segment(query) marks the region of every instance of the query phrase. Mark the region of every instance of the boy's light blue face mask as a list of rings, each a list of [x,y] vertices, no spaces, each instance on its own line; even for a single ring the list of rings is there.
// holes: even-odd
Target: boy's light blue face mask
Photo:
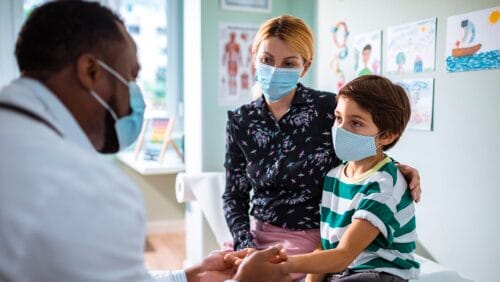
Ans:
[[[336,125],[332,127],[332,138],[334,146],[335,152],[338,158],[345,161],[356,161],[364,159],[373,156],[377,155],[377,147],[375,141],[375,136],[368,136],[356,134],[348,131]]]
[[[288,94],[296,87],[299,80],[302,68],[276,68],[265,64],[259,63],[256,67],[256,78],[262,90],[265,97],[272,102],[276,102]]]
[[[118,140],[120,151],[131,145],[138,137],[142,129],[144,115],[145,105],[141,91],[135,81],[126,81],[120,74],[103,62],[97,59],[97,63],[121,82],[128,86],[129,90],[131,113],[130,115],[119,118],[113,109],[98,95],[94,91],[90,91],[90,93],[110,114],[115,121],[115,129]]]

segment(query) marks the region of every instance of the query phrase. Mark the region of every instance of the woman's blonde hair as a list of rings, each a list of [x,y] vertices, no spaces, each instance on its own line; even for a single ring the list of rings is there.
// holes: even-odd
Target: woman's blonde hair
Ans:
[[[314,40],[313,33],[309,26],[301,19],[290,15],[283,15],[271,19],[262,24],[254,38],[252,46],[252,55],[255,56],[262,41],[272,37],[277,37],[283,41],[302,56],[305,64],[312,62],[314,54]],[[253,90],[253,98],[255,99],[261,96],[262,92],[257,83]]]

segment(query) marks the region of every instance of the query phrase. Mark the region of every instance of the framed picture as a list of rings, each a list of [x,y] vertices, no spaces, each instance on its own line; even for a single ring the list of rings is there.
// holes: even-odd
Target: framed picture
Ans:
[[[223,10],[244,11],[251,12],[255,12],[270,13],[272,5],[272,0],[221,0],[221,7]]]

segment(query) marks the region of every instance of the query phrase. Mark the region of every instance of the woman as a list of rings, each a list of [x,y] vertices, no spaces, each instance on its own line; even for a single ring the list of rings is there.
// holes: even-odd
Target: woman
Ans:
[[[340,162],[336,156],[332,145],[331,130],[334,123],[333,111],[336,107],[335,94],[310,89],[297,82],[311,68],[314,52],[312,31],[302,20],[292,16],[284,15],[267,21],[261,26],[254,39],[252,48],[253,62],[256,69],[256,75],[259,97],[254,101],[228,113],[226,149],[226,190],[223,196],[225,216],[234,240],[234,249],[255,248],[260,249],[281,242],[289,255],[312,252],[320,241],[319,226],[319,206],[321,199],[323,179],[326,173]],[[419,177],[417,171],[406,166],[399,166],[412,188],[412,196],[418,202],[420,196]],[[250,213],[254,219],[251,227],[249,215],[251,190],[253,194],[251,199],[252,207]],[[295,274],[294,279],[302,277]]]

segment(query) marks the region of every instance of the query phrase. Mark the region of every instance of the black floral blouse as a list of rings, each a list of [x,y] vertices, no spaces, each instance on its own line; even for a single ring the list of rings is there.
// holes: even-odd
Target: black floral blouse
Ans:
[[[324,176],[333,167],[340,164],[334,153],[331,135],[331,128],[334,122],[335,94],[313,90],[299,84],[289,111],[277,122],[268,109],[263,97],[228,113],[225,166],[226,170],[226,188],[223,198],[225,216],[234,240],[234,249],[241,249],[255,246],[250,229],[249,211],[250,207],[250,196],[252,191],[251,201],[252,207],[250,214],[261,221],[280,227],[296,230],[303,230],[319,228],[319,210]]]

